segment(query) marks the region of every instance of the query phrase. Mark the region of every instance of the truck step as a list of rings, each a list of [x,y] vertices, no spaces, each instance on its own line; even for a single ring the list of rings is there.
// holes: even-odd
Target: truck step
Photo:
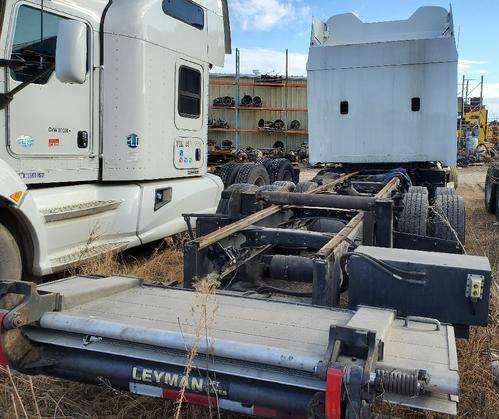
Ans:
[[[115,209],[121,205],[122,201],[110,200],[95,200],[97,201],[92,201],[75,204],[42,209],[41,212],[45,219],[46,223],[64,220],[97,214]]]
[[[119,242],[108,242],[89,246],[85,246],[75,249],[69,249],[72,251],[58,257],[51,259],[52,268],[58,271],[72,267],[76,265],[79,265],[88,260],[99,255],[111,252],[116,253],[123,251],[128,247],[129,241],[121,241]]]

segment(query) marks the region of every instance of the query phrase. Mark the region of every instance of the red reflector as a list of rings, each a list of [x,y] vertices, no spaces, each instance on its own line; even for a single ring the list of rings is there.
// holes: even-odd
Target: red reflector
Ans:
[[[3,351],[2,341],[2,337],[3,329],[2,331],[3,325],[3,319],[6,313],[7,312],[1,311],[0,312],[0,365],[1,365],[6,368],[9,364],[8,360]]]
[[[202,394],[191,393],[185,392],[184,395],[184,401],[188,403],[193,404],[209,406],[217,406],[217,402],[216,398]],[[180,397],[180,391],[163,388],[163,398],[173,400],[178,400]]]
[[[343,372],[338,369],[334,369],[330,368],[327,372],[326,382],[325,405],[325,419],[341,419],[341,398],[342,386]]]

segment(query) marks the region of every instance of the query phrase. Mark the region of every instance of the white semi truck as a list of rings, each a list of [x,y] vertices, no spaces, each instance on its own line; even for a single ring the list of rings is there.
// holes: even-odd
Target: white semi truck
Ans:
[[[223,185],[218,177],[208,174],[206,165],[208,70],[213,65],[223,65],[225,53],[230,51],[230,35],[226,0],[176,1],[96,0],[81,2],[70,0],[7,0],[0,3],[0,194],[0,277],[16,279],[40,276],[56,272],[103,252],[123,250],[185,230],[182,212],[210,212],[216,208]]]

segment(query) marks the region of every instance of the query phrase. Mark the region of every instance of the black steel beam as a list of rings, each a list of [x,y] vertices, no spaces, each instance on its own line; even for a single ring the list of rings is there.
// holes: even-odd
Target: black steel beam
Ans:
[[[277,205],[292,205],[301,206],[320,207],[346,209],[352,209],[369,210],[373,208],[376,200],[374,197],[355,196],[351,196],[327,194],[310,194],[302,193],[280,192],[273,192],[266,191],[257,193],[257,198],[271,203]]]

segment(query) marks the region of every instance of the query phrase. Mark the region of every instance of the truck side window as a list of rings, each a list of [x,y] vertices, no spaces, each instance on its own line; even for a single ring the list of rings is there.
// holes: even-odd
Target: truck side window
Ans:
[[[414,111],[420,111],[420,98],[418,97],[413,97],[411,100],[411,110]]]
[[[18,12],[12,49],[11,59],[24,61],[25,65],[20,68],[11,71],[11,76],[13,80],[23,82],[40,73],[40,53],[46,66],[55,64],[55,58],[56,44],[59,22],[65,18],[44,11],[43,18],[43,41],[41,41],[41,10],[23,5],[19,8]],[[34,84],[46,84],[50,78],[51,74],[35,80]]]
[[[164,13],[174,18],[201,30],[204,28],[204,11],[202,7],[196,4],[189,0],[163,0],[162,6]]]
[[[200,116],[201,108],[201,73],[197,70],[182,65],[179,70],[179,84],[178,111],[181,116],[191,118],[197,118]]]

